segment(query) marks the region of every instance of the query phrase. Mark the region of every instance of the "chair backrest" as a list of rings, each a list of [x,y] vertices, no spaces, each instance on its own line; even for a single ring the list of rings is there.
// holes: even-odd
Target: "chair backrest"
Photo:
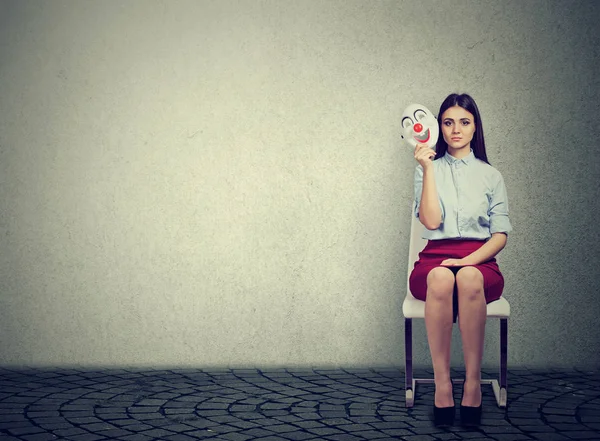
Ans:
[[[428,241],[422,237],[425,227],[421,223],[414,215],[413,211],[411,209],[411,219],[412,217],[410,236],[409,253],[408,262],[407,285],[407,296],[412,296],[409,286],[409,277],[420,252],[422,251]]]

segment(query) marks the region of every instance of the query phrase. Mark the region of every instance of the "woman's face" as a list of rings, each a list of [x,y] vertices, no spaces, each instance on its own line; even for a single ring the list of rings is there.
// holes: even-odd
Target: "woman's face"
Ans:
[[[447,144],[451,154],[454,151],[465,148],[468,152],[470,149],[470,144],[476,129],[473,114],[459,106],[454,106],[447,109],[442,115],[440,119],[444,139]]]

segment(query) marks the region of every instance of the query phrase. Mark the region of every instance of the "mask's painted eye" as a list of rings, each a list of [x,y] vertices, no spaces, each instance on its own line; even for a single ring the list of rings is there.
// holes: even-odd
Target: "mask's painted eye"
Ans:
[[[404,117],[402,121],[402,125],[403,129],[405,129],[410,127],[413,125],[413,121],[408,117]]]
[[[426,118],[427,116],[427,114],[422,110],[417,110],[414,114],[416,120],[419,121],[420,121]]]

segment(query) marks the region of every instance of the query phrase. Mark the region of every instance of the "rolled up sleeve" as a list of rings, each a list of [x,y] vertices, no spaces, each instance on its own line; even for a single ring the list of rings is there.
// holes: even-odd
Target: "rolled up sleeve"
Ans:
[[[415,170],[414,179],[414,205],[413,209],[415,218],[419,218],[419,209],[422,192],[423,182],[423,169],[421,165],[418,165]],[[438,198],[440,203],[441,217],[441,224],[443,224],[445,216],[445,210],[438,192]]]
[[[414,178],[414,214],[416,218],[419,218],[419,210],[420,202],[422,191],[423,175],[423,171],[420,165],[415,169]]]
[[[508,233],[513,230],[509,218],[509,210],[507,192],[503,178],[499,173],[498,177],[491,196],[488,214],[490,223],[490,234],[499,233]]]

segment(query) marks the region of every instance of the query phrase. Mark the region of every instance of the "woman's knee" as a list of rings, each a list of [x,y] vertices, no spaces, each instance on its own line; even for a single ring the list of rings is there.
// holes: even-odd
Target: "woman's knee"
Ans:
[[[443,267],[436,267],[429,272],[427,278],[428,296],[432,296],[437,299],[451,298],[454,289],[455,279],[453,272],[447,268]]]
[[[456,273],[456,281],[459,297],[465,297],[473,299],[477,298],[483,294],[484,288],[484,279],[482,274],[476,267],[463,267]]]

